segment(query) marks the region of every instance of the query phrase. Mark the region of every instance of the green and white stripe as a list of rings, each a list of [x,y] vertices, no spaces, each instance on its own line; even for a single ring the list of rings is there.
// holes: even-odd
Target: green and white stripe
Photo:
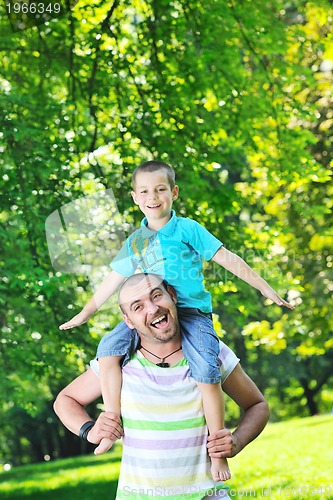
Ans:
[[[123,381],[121,403],[124,431],[123,446],[123,455],[116,500],[132,499],[141,500],[151,500],[157,497],[172,500],[200,500],[213,489],[228,488],[223,484],[213,482],[210,472],[210,460],[206,452],[207,430],[203,410],[201,394],[194,379],[189,377],[188,362],[184,359],[172,368],[161,368],[146,360],[141,353],[137,352],[123,369]],[[222,380],[227,378],[239,361],[232,351],[221,342],[221,351],[220,356]],[[98,363],[92,361],[92,367],[97,371]]]

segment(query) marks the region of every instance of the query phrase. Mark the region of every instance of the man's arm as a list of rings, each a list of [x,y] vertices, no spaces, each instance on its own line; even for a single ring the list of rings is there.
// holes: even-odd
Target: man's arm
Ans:
[[[99,398],[101,395],[100,380],[90,367],[88,370],[73,381],[59,393],[54,404],[54,411],[63,424],[74,434],[79,435],[80,428],[85,423],[92,420],[86,411],[85,406]],[[115,414],[111,412],[104,412],[98,418],[94,426],[89,432],[87,437],[89,441],[94,444],[99,444],[102,438],[106,437],[114,440],[122,438],[123,432],[120,418]]]
[[[280,297],[278,293],[239,256],[223,247],[220,248],[213,257],[212,260],[226,269],[247,283],[260,291],[262,295],[271,300],[278,305],[287,307],[293,311],[294,307],[286,301]]]
[[[237,404],[243,412],[242,418],[236,430],[232,433],[225,428],[220,431],[209,436],[207,446],[209,455],[214,458],[231,458],[237,454],[260,434],[266,425],[270,414],[268,405],[264,397],[251,379],[246,374],[238,364],[223,384],[223,389]]]

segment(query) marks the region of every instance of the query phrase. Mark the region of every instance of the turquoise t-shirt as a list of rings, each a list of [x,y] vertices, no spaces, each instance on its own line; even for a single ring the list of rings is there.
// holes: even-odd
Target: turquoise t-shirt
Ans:
[[[169,222],[158,231],[152,231],[147,228],[147,218],[143,219],[140,227],[128,237],[122,248],[111,264],[112,269],[127,277],[139,272],[158,274],[176,289],[179,307],[190,307],[197,308],[205,312],[211,312],[212,306],[210,293],[206,290],[203,282],[202,265],[203,259],[209,261],[223,244],[205,228],[192,219],[177,217],[173,209]]]

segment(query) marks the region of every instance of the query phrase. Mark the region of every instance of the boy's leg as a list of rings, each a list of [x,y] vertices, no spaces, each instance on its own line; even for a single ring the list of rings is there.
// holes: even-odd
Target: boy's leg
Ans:
[[[203,313],[194,309],[189,309],[179,308],[178,311],[182,334],[182,344],[184,355],[189,362],[190,374],[196,381],[199,388],[202,394],[204,410],[205,415],[209,432],[212,433],[224,428],[224,398],[220,382],[221,376],[218,360],[218,356],[220,351],[219,340],[214,330],[211,318]],[[226,459],[212,459],[212,476],[215,481],[225,481],[231,477],[228,465]]]
[[[105,335],[101,340],[98,346],[96,357],[98,358],[109,356],[123,356],[122,367],[129,361],[132,354],[136,351],[139,341],[139,337],[135,329],[130,329],[123,320],[110,332]]]
[[[197,383],[202,395],[204,412],[208,429],[210,434],[216,432],[224,427],[224,398],[222,389],[220,384],[205,384],[197,382]],[[227,481],[231,476],[227,461],[225,458],[211,458],[211,471],[214,481]]]
[[[120,405],[120,398],[122,382],[122,375],[121,366],[125,365],[129,360],[131,355],[136,349],[138,342],[138,335],[136,331],[129,328],[125,322],[120,322],[113,330],[103,337],[99,344],[97,351],[97,358],[99,363],[101,387],[105,410],[112,412],[120,416],[121,412]],[[94,452],[96,454],[102,454],[111,448],[114,442],[113,440],[104,438]]]
[[[122,381],[122,376],[121,363],[123,356],[109,356],[105,357],[98,358],[99,366],[99,375],[105,411],[112,412],[119,416],[121,413],[120,400]],[[114,440],[106,438],[103,438],[99,445],[94,451],[96,455],[104,453],[112,447]]]

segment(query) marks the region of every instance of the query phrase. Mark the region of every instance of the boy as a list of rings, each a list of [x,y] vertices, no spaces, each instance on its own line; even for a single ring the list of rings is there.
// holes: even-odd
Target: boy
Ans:
[[[130,236],[111,265],[112,269],[92,298],[79,314],[59,328],[66,329],[84,324],[119,287],[126,277],[130,276],[137,271],[159,274],[177,290],[178,311],[181,327],[183,333],[182,344],[184,355],[189,363],[191,375],[196,381],[202,393],[204,411],[209,432],[213,433],[224,427],[224,402],[221,388],[218,362],[219,342],[212,325],[211,314],[212,307],[210,294],[204,288],[202,271],[202,259],[213,260],[260,291],[263,295],[279,305],[293,308],[285,301],[256,273],[237,255],[225,249],[222,243],[198,223],[190,219],[178,218],[172,208],[173,201],[177,199],[179,190],[175,182],[175,174],[170,166],[162,162],[152,161],[141,164],[132,175],[133,199],[145,216],[139,229]],[[105,409],[120,415],[121,372],[120,363],[127,363],[138,342],[138,337],[123,322],[101,340],[97,353],[100,367],[100,376]],[[214,481],[224,481],[230,478],[230,472],[226,460],[213,458],[211,468]],[[146,312],[147,321],[157,330],[166,320],[162,311],[157,308]],[[112,441],[104,439],[95,451],[96,454],[103,453],[112,446]],[[166,356],[158,365],[167,367]],[[138,301],[133,307],[138,308],[143,307]]]

